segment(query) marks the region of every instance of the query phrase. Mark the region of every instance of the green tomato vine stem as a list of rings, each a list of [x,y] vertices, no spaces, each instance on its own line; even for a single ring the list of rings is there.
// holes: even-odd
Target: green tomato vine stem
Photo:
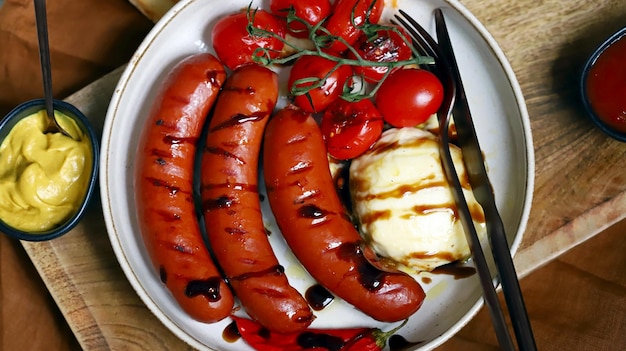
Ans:
[[[327,79],[342,65],[369,67],[385,67],[389,68],[381,79],[367,92],[366,84],[362,83],[360,88],[354,91],[354,80],[359,78],[363,81],[363,77],[353,76],[344,85],[341,97],[349,102],[373,97],[394,68],[434,64],[434,57],[419,55],[412,42],[394,26],[374,23],[369,23],[369,16],[373,3],[367,11],[366,20],[362,25],[356,25],[354,19],[354,7],[351,14],[351,23],[359,30],[372,39],[378,31],[386,30],[395,32],[402,38],[412,51],[412,57],[406,60],[394,61],[374,61],[363,58],[356,49],[342,38],[331,33],[323,25],[324,21],[312,25],[296,15],[292,6],[286,16],[288,28],[291,23],[296,22],[303,24],[308,32],[308,38],[313,45],[313,49],[306,48],[286,39],[275,33],[254,26],[254,19],[257,9],[251,9],[252,3],[247,8],[247,30],[250,36],[262,38],[271,38],[279,40],[294,53],[282,57],[272,58],[271,54],[276,52],[266,48],[257,48],[253,54],[253,61],[263,65],[283,65],[304,56],[319,56],[337,64],[322,78],[312,77],[296,80],[290,92],[293,96],[308,95],[309,91],[322,87]],[[346,46],[355,58],[342,57],[322,50],[335,42],[339,42]]]

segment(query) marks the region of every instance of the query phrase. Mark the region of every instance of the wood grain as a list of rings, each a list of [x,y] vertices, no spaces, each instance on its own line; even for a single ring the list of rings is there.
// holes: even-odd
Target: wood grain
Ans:
[[[626,240],[623,240],[626,229],[626,220],[623,220],[582,244],[570,250],[520,281],[533,328],[538,350],[545,351],[560,351],[564,350],[577,351],[616,351],[623,350],[626,342],[626,270],[617,267],[626,267]],[[436,351],[477,351],[498,350],[497,339],[491,325],[490,317],[487,309],[483,308],[472,321]],[[501,293],[499,299],[504,300]]]
[[[608,138],[592,126],[583,113],[577,86],[584,61],[601,41],[625,25],[626,2],[610,0],[594,1],[593,5],[584,0],[546,1],[488,1],[462,1],[487,28],[502,48],[510,62],[520,83],[527,104],[535,147],[536,167],[535,193],[527,231],[521,249],[525,248],[597,207],[601,206],[626,190],[626,175],[615,168],[624,165],[626,145]]]
[[[625,217],[623,209],[626,204],[626,176],[623,171],[626,158],[626,145],[609,139],[594,128],[584,115],[578,98],[577,81],[584,60],[599,42],[622,26],[626,17],[626,2],[622,0],[595,0],[592,5],[586,0],[463,0],[463,4],[484,24],[502,48],[516,74],[527,102],[536,154],[536,178],[533,205],[526,233],[515,261],[520,275],[524,275]],[[96,199],[86,219],[68,235],[46,243],[22,243],[83,348],[87,350],[184,350],[190,348],[166,329],[148,310],[126,280],[116,260],[107,237],[99,203]],[[117,70],[69,98],[97,123],[102,123],[107,105],[121,71]]]

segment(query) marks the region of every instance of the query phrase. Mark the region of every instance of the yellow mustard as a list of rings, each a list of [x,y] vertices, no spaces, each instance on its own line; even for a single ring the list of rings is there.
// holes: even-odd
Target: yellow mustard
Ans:
[[[73,119],[56,110],[55,115],[60,124],[73,138],[68,137],[60,133],[43,133],[47,125],[46,111],[42,110],[19,121],[9,133],[0,146],[0,218],[8,225],[19,230],[33,232],[43,232],[58,226],[71,217],[81,204],[88,186],[90,172],[92,168],[91,143]]]

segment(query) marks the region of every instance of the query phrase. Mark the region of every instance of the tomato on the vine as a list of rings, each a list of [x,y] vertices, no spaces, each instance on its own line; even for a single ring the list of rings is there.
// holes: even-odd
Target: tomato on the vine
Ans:
[[[382,29],[378,30],[373,34],[362,34],[354,44],[354,48],[361,58],[373,62],[396,62],[410,59],[412,55],[412,51],[408,44],[408,34],[401,26],[390,25]],[[389,69],[389,67],[383,66],[356,66],[354,69],[356,75],[362,75],[368,82],[378,82],[385,74]],[[347,56],[352,59],[356,59],[356,55],[350,50]]]
[[[409,68],[397,70],[391,73],[381,85],[375,95],[375,102],[385,121],[395,127],[410,127],[418,125],[425,122],[430,116],[438,111],[443,99],[443,87],[438,77],[432,73],[423,69]]]
[[[270,0],[270,8],[271,12],[280,17],[285,18],[291,9],[293,9],[295,15],[301,20],[312,26],[316,25],[330,15],[332,7],[330,0],[309,0],[305,1],[297,0]],[[294,20],[287,24],[289,33],[298,38],[307,38],[309,34],[307,27],[304,23]]]
[[[332,156],[338,159],[345,160],[354,158],[362,154],[370,148],[378,139],[382,132],[384,124],[381,114],[369,99],[363,99],[356,102],[349,102],[343,99],[337,99],[324,112],[320,125],[321,131],[324,137],[328,153]]]
[[[364,32],[359,28],[368,23],[378,23],[382,15],[384,4],[384,0],[337,0],[332,14],[324,25],[331,35],[337,36],[343,39],[350,45],[354,44],[357,39]],[[347,46],[339,40],[335,40],[327,49],[332,52],[340,53],[346,50]]]
[[[260,9],[257,10],[249,9],[222,17],[216,24],[212,32],[212,43],[218,57],[226,66],[232,70],[243,64],[254,62],[253,55],[257,55],[261,56],[265,53],[255,53],[256,49],[263,48],[271,59],[279,57],[284,46],[283,41],[279,38],[284,38],[286,30],[284,23],[280,21],[267,11]],[[252,18],[254,27],[274,34],[272,35],[251,35],[247,29],[247,25]]]
[[[338,63],[320,56],[309,55],[305,55],[296,60],[289,75],[288,82],[288,90],[294,95],[293,98],[295,104],[307,112],[321,112],[342,94],[344,86],[348,80],[352,75],[352,69],[350,66]],[[317,87],[311,87],[318,83],[322,84]],[[296,94],[293,94],[295,90],[300,92]]]

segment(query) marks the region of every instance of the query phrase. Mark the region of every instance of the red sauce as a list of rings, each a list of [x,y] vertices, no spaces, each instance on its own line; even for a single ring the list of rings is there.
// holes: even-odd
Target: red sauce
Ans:
[[[607,48],[603,52],[592,66],[587,77],[587,93],[590,104],[595,113],[606,125],[615,130],[622,133],[626,133],[626,33],[614,42]]]

